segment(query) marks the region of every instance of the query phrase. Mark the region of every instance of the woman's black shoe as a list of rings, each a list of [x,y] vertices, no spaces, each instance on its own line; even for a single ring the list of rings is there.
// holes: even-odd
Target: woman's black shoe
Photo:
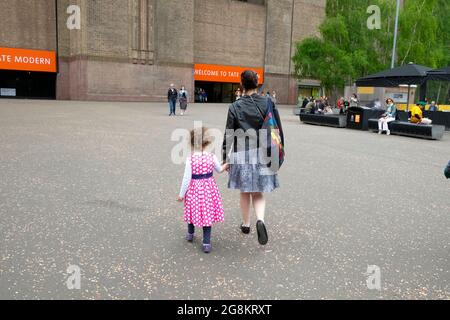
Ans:
[[[258,242],[262,245],[266,245],[268,242],[268,235],[264,222],[259,220],[256,225],[258,237]]]
[[[247,227],[242,224],[241,227],[241,229],[242,233],[247,234],[249,234],[251,230],[250,227]]]

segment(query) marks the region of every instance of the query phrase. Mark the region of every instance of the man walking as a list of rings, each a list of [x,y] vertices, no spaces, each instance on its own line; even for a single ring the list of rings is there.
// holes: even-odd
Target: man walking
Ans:
[[[175,88],[175,84],[171,84],[169,89],[168,92],[168,99],[170,112],[169,116],[176,115],[176,107],[178,96],[178,92]]]

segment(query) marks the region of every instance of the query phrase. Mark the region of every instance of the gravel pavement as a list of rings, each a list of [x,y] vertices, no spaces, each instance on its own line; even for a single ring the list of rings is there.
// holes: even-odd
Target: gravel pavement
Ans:
[[[444,179],[443,169],[450,158],[450,133],[441,142],[394,136],[379,136],[373,133],[300,124],[290,107],[280,107],[285,130],[287,157],[280,174],[281,188],[269,196],[266,221],[271,242],[265,247],[258,245],[255,227],[249,236],[240,233],[239,194],[226,188],[227,174],[216,176],[226,211],[226,222],[213,227],[213,252],[208,255],[201,252],[201,236],[192,244],[184,241],[186,227],[182,220],[182,207],[176,200],[185,166],[172,163],[171,153],[177,142],[170,139],[176,128],[192,129],[194,120],[202,120],[206,126],[223,130],[228,106],[219,104],[190,105],[187,117],[169,117],[167,104],[0,100],[0,299],[394,299],[450,299],[450,181]],[[81,290],[69,290],[66,284],[70,264],[81,268]],[[368,266],[378,266],[381,274],[381,290],[370,290],[366,283]]]

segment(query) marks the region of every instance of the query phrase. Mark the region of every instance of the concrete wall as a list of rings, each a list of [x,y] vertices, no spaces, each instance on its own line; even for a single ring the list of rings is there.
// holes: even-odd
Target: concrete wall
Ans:
[[[266,73],[285,75],[289,74],[290,60],[292,25],[292,0],[269,0],[267,6],[268,16],[267,14],[266,57],[266,61],[265,69]]]
[[[84,51],[90,57],[94,57],[122,59],[128,63],[131,51],[130,49],[131,34],[130,29],[132,16],[128,5],[128,1],[104,0],[98,1],[89,1],[85,11],[87,35],[83,44],[85,46]]]
[[[155,17],[156,21],[155,27],[156,31],[156,47],[157,63],[162,64],[180,64],[191,67],[194,62],[194,0],[158,0],[156,6],[156,13]]]
[[[194,59],[196,63],[216,64],[249,67],[264,67],[265,40],[266,12],[265,6],[230,0],[195,0],[194,31]]]
[[[22,48],[42,50],[55,50],[56,46],[55,8],[53,1],[19,0],[0,0],[0,46],[5,47]]]
[[[82,9],[82,30],[71,30],[67,38],[67,30],[61,30],[60,38],[70,41],[61,57],[61,69],[67,71],[58,78],[58,99],[69,99],[119,101],[161,101],[165,99],[168,86],[173,82],[178,86],[185,85],[189,91],[193,92],[193,20],[194,0],[132,0],[126,1],[104,0],[93,1],[77,0]]]
[[[299,42],[303,40],[308,37],[315,36],[320,36],[320,32],[319,29],[320,25],[324,20],[326,16],[325,14],[326,0],[294,0],[294,14],[293,27],[292,42],[293,44],[292,49],[291,56],[294,56],[296,48],[295,43]],[[291,72],[294,72],[294,68],[292,65]]]
[[[85,61],[86,65],[87,90],[86,95],[89,99],[111,101],[109,100],[132,101],[165,101],[169,83],[173,82],[178,84],[190,81],[190,75],[184,67],[153,66],[134,64],[128,65],[123,63],[91,61]],[[120,77],[111,76],[109,70],[114,69]]]
[[[266,63],[265,65],[266,79],[265,90],[278,91],[278,102],[293,104],[297,103],[297,97],[298,93],[297,84],[297,80],[293,74],[295,69],[291,59],[295,54],[296,44],[306,38],[312,36],[319,35],[319,27],[325,17],[325,12],[326,0],[267,0],[267,7]]]
[[[265,90],[277,90],[280,103],[296,103],[297,80],[291,75],[294,68],[290,61],[295,49],[295,42],[318,33],[318,27],[325,15],[325,0],[252,0],[247,3],[234,0],[129,0],[125,1],[107,0],[58,0],[59,73],[57,84],[57,99],[158,101],[164,100],[168,85],[173,82],[178,86],[185,85],[192,94],[194,88],[193,67],[194,63],[202,63],[265,68]],[[1,0],[0,5],[0,46],[37,49],[56,50],[56,28],[54,1],[20,0]],[[66,26],[68,15],[66,11],[69,5],[81,6],[81,30],[68,30]]]

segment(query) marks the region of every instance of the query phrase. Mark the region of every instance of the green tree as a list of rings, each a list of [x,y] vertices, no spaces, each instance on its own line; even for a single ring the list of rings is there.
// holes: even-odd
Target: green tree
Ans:
[[[425,65],[436,69],[443,61],[443,47],[442,38],[438,35],[439,27],[439,22],[435,15],[438,8],[438,0],[407,0],[401,13],[400,17],[399,34],[398,59],[397,63],[400,65],[406,64],[411,61],[412,62]]]
[[[436,7],[434,11],[434,15],[438,22],[438,37],[437,41],[442,44],[442,61],[438,67],[450,66],[450,1],[446,0],[438,0]]]
[[[297,44],[297,51],[293,58],[296,74],[299,78],[314,78],[320,80],[324,88],[333,95],[344,88],[345,84],[350,85],[358,78],[390,67],[391,61],[396,4],[396,0],[328,0],[326,8],[326,18],[320,27],[320,37],[308,38]],[[449,0],[406,0],[401,12],[399,26],[398,55],[398,64],[404,64],[411,61],[433,67],[438,67],[446,65],[450,58],[449,53],[450,13]],[[367,26],[368,15],[367,10],[370,5],[377,5],[381,12],[381,29],[370,30]]]

